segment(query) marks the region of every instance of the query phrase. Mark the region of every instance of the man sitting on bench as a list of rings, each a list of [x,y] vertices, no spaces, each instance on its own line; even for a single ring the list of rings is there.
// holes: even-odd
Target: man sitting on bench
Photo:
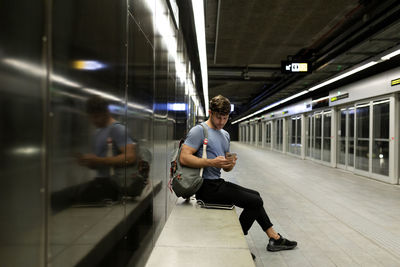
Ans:
[[[267,246],[267,251],[276,251],[292,249],[297,246],[297,242],[288,240],[284,238],[273,229],[272,224],[263,206],[263,201],[258,192],[226,181],[220,177],[221,173],[221,168],[227,172],[231,171],[236,164],[237,156],[229,154],[230,146],[230,138],[229,133],[222,129],[228,121],[230,110],[230,101],[219,94],[210,101],[209,119],[204,123],[208,129],[207,159],[202,159],[202,147],[204,136],[203,130],[201,125],[197,125],[190,130],[182,147],[180,159],[181,164],[194,168],[204,168],[203,177],[204,181],[201,187],[196,194],[196,198],[201,200],[205,203],[215,203],[235,205],[244,209],[239,218],[244,233],[246,236],[255,219],[269,237],[269,242]]]

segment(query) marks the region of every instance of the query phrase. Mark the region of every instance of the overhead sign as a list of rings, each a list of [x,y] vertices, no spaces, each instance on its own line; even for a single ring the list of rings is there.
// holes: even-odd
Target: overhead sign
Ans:
[[[400,78],[398,79],[392,80],[391,82],[391,86],[399,85],[400,83]]]
[[[281,61],[281,72],[284,73],[311,73],[311,67],[309,63],[308,62],[290,61]]]
[[[347,93],[343,94],[341,94],[334,97],[331,97],[331,102],[334,102],[342,99],[350,97],[349,96],[349,94]]]

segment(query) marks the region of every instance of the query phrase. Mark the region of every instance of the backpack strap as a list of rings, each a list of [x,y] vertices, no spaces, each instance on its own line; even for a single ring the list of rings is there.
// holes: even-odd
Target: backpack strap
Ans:
[[[207,154],[206,150],[208,143],[208,131],[207,126],[204,125],[204,123],[201,123],[201,125],[203,128],[204,136],[203,145],[203,149],[202,158],[207,159]],[[200,170],[200,174],[201,178],[203,176],[203,172],[204,168],[201,168]]]

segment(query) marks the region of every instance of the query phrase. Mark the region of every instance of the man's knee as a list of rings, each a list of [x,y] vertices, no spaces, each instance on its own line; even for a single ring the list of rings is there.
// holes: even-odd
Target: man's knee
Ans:
[[[256,198],[255,202],[255,206],[258,207],[262,207],[263,205],[263,201],[261,197],[262,196],[260,196]]]
[[[263,205],[263,201],[261,197],[259,196],[254,196],[249,199],[248,200],[248,207],[252,209],[262,207]]]

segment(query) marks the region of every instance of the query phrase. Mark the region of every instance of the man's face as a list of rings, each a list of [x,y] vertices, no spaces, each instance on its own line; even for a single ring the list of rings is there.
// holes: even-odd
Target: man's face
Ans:
[[[108,116],[108,114],[106,113],[92,113],[94,114],[89,114],[90,121],[97,127],[99,128],[103,128],[107,126]]]
[[[225,125],[227,122],[229,118],[229,114],[225,115],[219,114],[221,113],[214,112],[210,110],[209,110],[211,122],[213,125],[217,130],[221,130]]]

